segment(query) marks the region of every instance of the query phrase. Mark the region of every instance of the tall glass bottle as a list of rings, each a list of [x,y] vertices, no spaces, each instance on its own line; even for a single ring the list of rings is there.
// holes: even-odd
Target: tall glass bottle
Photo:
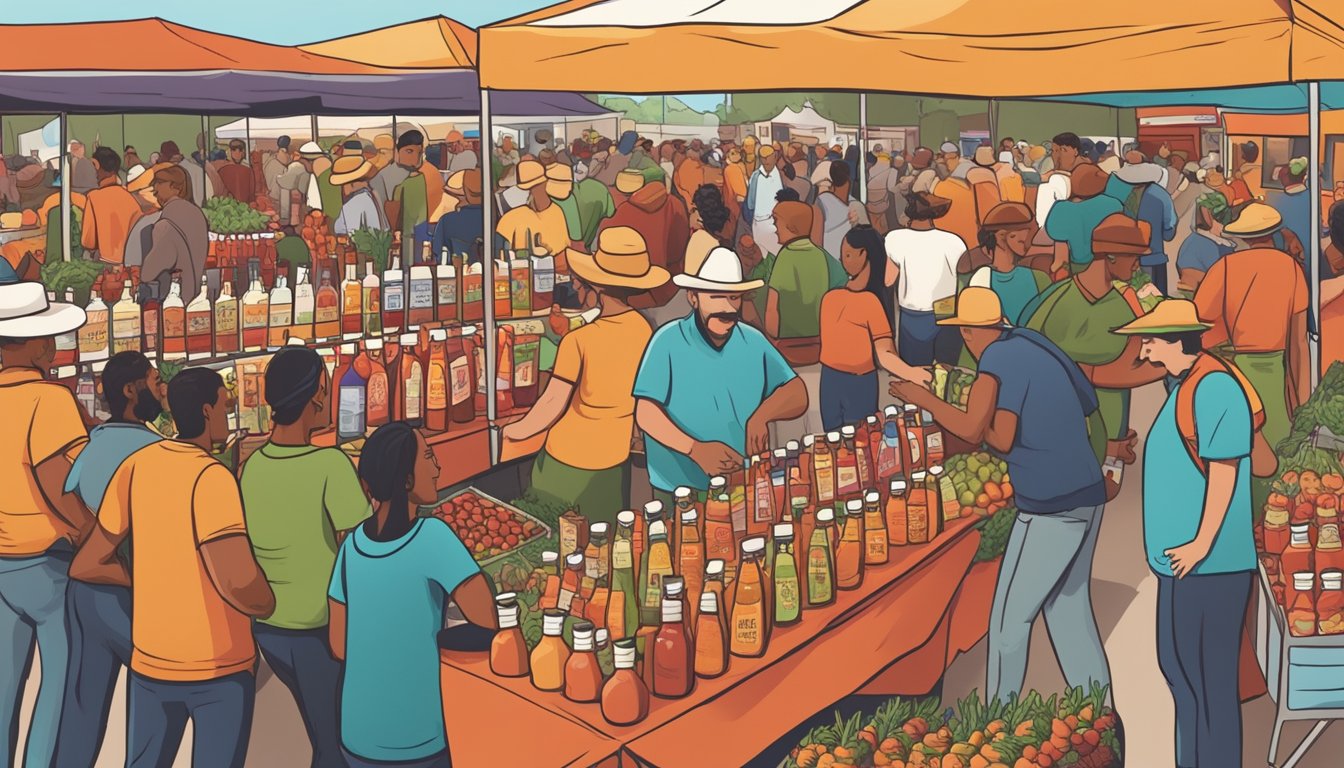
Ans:
[[[198,293],[187,306],[187,347],[189,360],[207,359],[211,357],[213,336],[212,329],[212,307],[208,294],[209,290],[208,277],[203,275]]]
[[[176,361],[186,359],[186,326],[185,305],[181,295],[180,273],[175,271],[168,295],[162,304],[163,354],[165,360]]]
[[[434,329],[430,331],[430,344],[428,362],[426,370],[426,412],[425,425],[430,431],[440,432],[447,429],[449,417],[449,361],[447,357],[448,333],[446,329]]]
[[[399,259],[391,258],[389,262],[389,267],[383,272],[381,289],[382,295],[382,326],[386,332],[392,333],[407,327],[405,320],[405,291],[404,274],[401,268]]]
[[[397,418],[417,428],[423,424],[424,414],[424,394],[425,388],[424,363],[417,349],[417,335],[408,333],[400,336],[401,354],[399,358],[399,395],[397,399]]]
[[[374,269],[373,261],[366,261],[366,274],[362,281],[362,291],[363,329],[364,334],[369,337],[381,335],[382,331],[381,304],[381,281]]]
[[[831,604],[835,597],[835,570],[834,553],[831,538],[833,528],[834,512],[830,509],[821,509],[815,513],[817,524],[811,534],[808,546],[807,585],[806,594],[808,607],[813,608]]]
[[[338,383],[338,404],[337,437],[339,443],[364,438],[366,430],[367,380],[359,371],[356,365],[351,364],[345,370]],[[341,357],[355,357],[357,347],[353,344],[346,344],[341,347]]]
[[[855,499],[847,502],[845,516],[836,553],[836,585],[840,590],[857,589],[862,584],[865,540],[864,505],[862,500]]]
[[[645,626],[656,626],[659,622],[663,579],[673,575],[673,562],[668,541],[666,525],[662,520],[654,520],[647,528],[649,539],[647,549],[641,563],[639,594],[641,598],[640,609],[640,621]]]
[[[445,323],[452,323],[458,320],[457,306],[458,298],[458,284],[457,272],[452,260],[448,247],[444,246],[441,253],[439,262],[435,269],[436,303],[436,316],[439,321]]]
[[[698,510],[692,505],[680,512],[679,556],[678,560],[679,572],[685,580],[688,606],[694,605],[698,609],[700,596],[703,588],[703,572],[705,564],[705,550],[698,526]],[[691,622],[695,621],[696,612],[692,611],[690,618]]]
[[[723,560],[727,566],[736,561],[736,556],[731,511],[731,505],[727,487],[727,479],[721,476],[711,477],[705,508],[705,518],[704,529],[706,558]]]
[[[262,284],[259,263],[253,259],[249,264],[249,287],[242,297],[241,318],[243,350],[247,352],[256,352],[265,349],[268,323],[269,303],[268,296]]]
[[[101,278],[95,280],[86,309],[86,322],[78,331],[77,336],[80,360],[84,362],[103,360],[109,358],[110,338],[110,323],[109,310],[101,295]]]
[[[864,525],[865,535],[864,561],[865,567],[889,562],[889,543],[886,522],[881,503],[881,495],[875,490],[866,492],[864,499]]]
[[[375,428],[389,422],[391,414],[390,409],[391,404],[389,374],[382,361],[384,342],[382,338],[370,338],[363,341],[363,349],[356,363],[360,368],[359,372],[367,378],[367,394],[366,419],[368,427]]]
[[[770,575],[774,587],[773,614],[773,622],[775,626],[784,626],[798,622],[801,615],[802,601],[795,557],[794,529],[790,523],[775,524],[773,528],[774,550]]]
[[[293,324],[290,332],[291,336],[310,342],[315,340],[315,315],[316,301],[310,268],[301,266],[297,270],[297,281],[292,288],[293,300]]]
[[[318,340],[328,340],[341,335],[341,312],[342,308],[340,295],[332,282],[331,272],[325,268],[322,272],[321,281],[315,293],[315,335]]]
[[[341,330],[346,341],[358,338],[362,331],[364,325],[363,286],[357,275],[357,266],[353,263],[346,263],[345,268],[345,278],[342,282],[340,288],[342,300],[341,311]]]
[[[288,284],[288,274],[282,274],[277,277],[268,299],[268,311],[269,315],[268,330],[268,348],[273,349],[278,349],[285,346],[294,317],[293,312],[293,294]]]
[[[771,589],[762,563],[765,553],[765,540],[761,537],[750,537],[741,543],[741,560],[734,588],[735,594],[730,623],[730,650],[733,655],[745,657],[760,657],[764,654],[768,644],[770,629],[770,619],[767,597]]]
[[[891,481],[890,490],[885,509],[886,526],[889,546],[903,546],[909,544],[908,533],[908,524],[907,485],[905,480],[899,478]]]
[[[435,318],[436,290],[434,269],[431,256],[428,260],[412,265],[409,272],[408,323],[412,325],[425,325],[433,322]]]
[[[612,541],[611,563],[612,575],[611,579],[612,593],[609,599],[609,606],[621,605],[622,625],[615,625],[609,622],[607,627],[614,637],[633,637],[638,626],[639,614],[636,577],[633,552],[633,528],[635,521],[635,512],[626,510],[618,513],[616,529]]]
[[[214,341],[216,353],[222,356],[238,352],[240,339],[238,320],[239,311],[238,300],[233,294],[232,281],[225,280],[215,303],[214,312]]]
[[[845,426],[840,433],[833,432],[827,434],[827,444],[836,454],[836,474],[837,500],[847,501],[856,497],[862,492],[859,482],[858,461],[853,427]]]
[[[816,502],[818,506],[830,506],[836,501],[835,464],[836,457],[833,451],[833,445],[828,436],[827,440],[814,443],[812,456],[813,484]],[[839,443],[839,433],[829,433],[835,436],[835,444]]]
[[[910,544],[927,544],[931,538],[930,533],[931,521],[934,514],[932,501],[928,489],[927,476],[924,471],[916,471],[911,475],[909,491],[907,497],[907,539]]]
[[[120,299],[111,309],[112,325],[111,353],[116,354],[125,351],[140,351],[141,339],[141,309],[132,296],[132,282],[125,279]]]

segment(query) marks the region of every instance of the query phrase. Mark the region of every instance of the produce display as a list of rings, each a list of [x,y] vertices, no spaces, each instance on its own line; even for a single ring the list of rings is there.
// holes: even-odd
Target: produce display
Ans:
[[[1143,270],[1137,270],[1134,276],[1129,282],[1115,281],[1116,290],[1122,290],[1127,287],[1133,289],[1143,312],[1148,313],[1165,298],[1156,288],[1151,277]]]
[[[967,406],[971,388],[975,381],[977,374],[973,371],[964,368],[952,366],[942,363],[937,363],[933,369],[933,378],[930,384],[931,390],[941,399],[949,403],[963,408]]]
[[[299,229],[299,234],[312,254],[327,254],[333,252],[336,241],[331,232],[329,220],[321,210],[315,210],[308,213],[305,217],[303,225]]]
[[[279,229],[272,216],[259,210],[252,206],[228,197],[214,197],[206,200],[201,207],[206,217],[210,231],[219,234],[250,234]]]
[[[388,267],[389,255],[392,249],[393,237],[391,232],[383,229],[363,227],[350,233],[350,238],[358,253],[364,255],[373,261],[376,269],[380,272],[385,271]],[[321,212],[314,212],[314,216],[322,216]],[[326,231],[324,226],[319,232]],[[310,243],[310,249],[315,247]],[[312,252],[326,252],[316,250]]]
[[[1324,427],[1335,435],[1344,437],[1344,363],[1338,362],[1332,363],[1311,395],[1293,414],[1292,428],[1288,437],[1274,448],[1281,462],[1298,460],[1295,456],[1317,427]],[[1319,473],[1326,468],[1321,466],[1302,466],[1289,469],[1313,469]],[[1321,458],[1312,454],[1302,456],[1301,461],[1315,461]]]
[[[1013,489],[1006,461],[983,451],[952,456],[945,461],[945,469],[957,492],[962,517],[993,515],[1012,504]]]
[[[1010,504],[1000,509],[979,525],[981,537],[974,560],[976,562],[986,562],[999,558],[1005,553],[1008,539],[1017,516],[1017,508]]]
[[[1044,699],[1038,692],[984,704],[976,693],[958,702],[955,712],[943,713],[937,699],[912,700],[894,697],[866,718],[861,711],[846,719],[837,713],[834,724],[812,729],[784,763],[789,768],[919,768],[1048,768],[1052,766],[1076,766],[1080,768],[1110,768],[1124,765],[1116,715],[1106,704],[1106,688],[1095,684],[1089,693],[1078,687],[1063,695]]]
[[[548,528],[519,511],[476,491],[470,489],[445,500],[432,514],[447,523],[462,540],[478,561],[490,560],[516,549],[537,538],[549,535]]]
[[[87,303],[90,290],[95,280],[103,271],[105,265],[85,259],[72,259],[68,262],[58,258],[54,258],[43,262],[40,272],[41,280],[48,290],[54,292],[58,298],[64,296],[67,289],[73,289],[75,301],[81,305]],[[118,294],[120,291],[120,284],[118,284]]]

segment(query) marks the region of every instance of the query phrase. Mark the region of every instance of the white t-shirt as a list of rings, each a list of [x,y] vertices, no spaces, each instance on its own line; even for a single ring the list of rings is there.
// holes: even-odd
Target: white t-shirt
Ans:
[[[957,234],[935,229],[931,230],[896,229],[886,235],[885,244],[887,256],[900,270],[897,300],[900,307],[909,311],[932,312],[935,301],[955,295],[957,291],[956,266],[968,247]]]

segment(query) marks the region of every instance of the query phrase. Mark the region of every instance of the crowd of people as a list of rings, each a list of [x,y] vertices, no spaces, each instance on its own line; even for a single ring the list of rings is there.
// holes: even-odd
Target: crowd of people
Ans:
[[[1253,446],[1280,439],[1309,384],[1304,243],[1325,238],[1322,324],[1341,323],[1344,206],[1332,207],[1322,227],[1302,218],[1300,161],[1274,170],[1284,189],[1263,189],[1251,147],[1230,183],[1219,159],[1093,143],[1066,131],[1039,146],[1006,138],[965,158],[956,144],[889,152],[756,139],[656,143],[629,132],[614,140],[590,132],[563,144],[543,130],[490,147],[489,175],[460,134],[430,158],[420,130],[374,140],[346,139],[331,154],[311,143],[264,157],[235,141],[224,159],[184,159],[169,141],[149,163],[99,147],[83,203],[85,247],[105,261],[140,264],[146,283],[204,270],[205,223],[193,201],[200,190],[275,210],[285,228],[322,209],[338,233],[367,225],[391,228],[415,249],[485,256],[483,196],[498,204],[493,246],[556,256],[558,303],[598,310],[597,319],[563,336],[542,394],[526,415],[502,428],[506,442],[547,435],[532,468],[532,489],[597,521],[630,507],[631,450],[642,442],[653,496],[669,506],[678,487],[705,493],[710,477],[742,468],[749,456],[877,414],[885,371],[891,395],[931,413],[943,430],[972,445],[986,444],[1009,463],[1019,511],[992,603],[987,695],[1005,697],[1022,689],[1033,622],[1043,613],[1068,684],[1111,683],[1087,588],[1101,519],[1138,444],[1128,405],[1133,389],[1161,381],[1169,397],[1146,437],[1143,471],[1146,560],[1159,579],[1159,658],[1177,706],[1178,765],[1240,765],[1237,653],[1226,640],[1241,630],[1256,563],[1250,524],[1265,484],[1251,482]],[[112,419],[88,433],[72,393],[46,380],[55,336],[80,326],[84,315],[18,275],[0,286],[0,404],[27,437],[0,447],[0,623],[16,641],[0,672],[0,742],[13,757],[20,690],[36,643],[44,662],[25,766],[91,765],[100,745],[119,667],[129,668],[128,766],[165,765],[193,720],[195,766],[243,764],[260,656],[297,698],[317,765],[447,765],[434,642],[448,595],[474,624],[494,627],[490,587],[450,528],[414,511],[436,500],[437,465],[421,434],[399,422],[376,430],[356,469],[341,451],[314,447],[313,435],[329,426],[331,382],[316,351],[287,347],[268,363],[264,392],[276,427],[236,478],[211,456],[233,403],[216,372],[188,368],[163,386],[151,361],[135,352],[113,356],[100,382]],[[928,389],[936,363],[978,370],[966,407],[945,403]],[[166,440],[148,426],[166,407],[179,431]],[[1170,252],[1183,225],[1174,286],[1168,282]]]

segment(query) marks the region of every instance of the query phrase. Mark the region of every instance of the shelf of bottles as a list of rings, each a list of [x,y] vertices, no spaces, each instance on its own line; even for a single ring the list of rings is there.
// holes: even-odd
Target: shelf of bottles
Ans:
[[[155,286],[141,285],[137,269],[108,268],[93,284],[84,327],[57,339],[54,377],[70,385],[94,419],[107,416],[97,392],[97,377],[110,355],[129,350],[143,351],[165,368],[208,366],[220,369],[237,396],[236,427],[254,434],[270,431],[269,410],[265,405],[263,374],[270,356],[288,344],[317,348],[329,367],[334,439],[355,453],[368,431],[391,419],[406,420],[435,436],[485,429],[487,377],[494,376],[497,413],[507,415],[530,406],[537,399],[541,338],[549,328],[562,335],[574,321],[551,303],[555,276],[553,259],[510,251],[497,264],[491,296],[496,320],[497,371],[486,371],[484,314],[486,296],[481,266],[445,249],[435,258],[428,243],[407,262],[396,236],[381,273],[370,256],[358,253],[346,237],[333,238],[333,251],[300,265],[277,258],[273,234],[211,235],[209,257],[198,285],[184,286],[177,271],[165,296],[156,296]]]

